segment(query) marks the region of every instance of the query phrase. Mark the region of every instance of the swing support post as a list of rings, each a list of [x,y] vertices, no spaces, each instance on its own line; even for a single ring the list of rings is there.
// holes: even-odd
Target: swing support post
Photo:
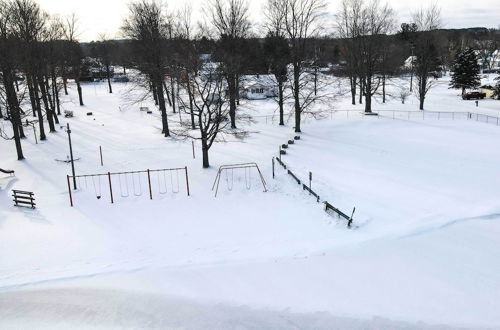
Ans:
[[[150,171],[151,170],[147,169],[148,182],[149,188],[150,199],[152,200],[153,199],[152,194],[151,180],[150,177]]]
[[[186,165],[185,170],[186,183],[187,189],[187,195],[190,196],[189,180],[188,177],[188,169]]]
[[[71,188],[70,180],[70,176],[68,175],[67,174],[67,179],[68,189],[70,202],[70,206],[73,207],[73,202]]]
[[[110,193],[111,203],[114,204],[113,194],[112,187],[111,174],[109,171],[107,174],[109,183]]]

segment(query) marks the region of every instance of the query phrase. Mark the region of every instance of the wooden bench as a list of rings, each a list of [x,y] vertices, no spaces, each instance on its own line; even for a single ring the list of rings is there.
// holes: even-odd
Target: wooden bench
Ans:
[[[35,199],[34,197],[34,193],[32,192],[23,191],[17,190],[13,190],[12,189],[15,206],[20,207],[30,207],[33,209],[37,208],[36,207]]]

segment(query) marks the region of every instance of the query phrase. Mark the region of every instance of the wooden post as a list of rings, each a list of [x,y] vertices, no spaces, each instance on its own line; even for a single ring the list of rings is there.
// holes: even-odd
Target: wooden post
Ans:
[[[112,186],[111,175],[109,171],[108,174],[108,178],[109,182],[110,194],[111,202],[113,205],[114,201],[113,196]]]
[[[275,177],[275,160],[273,156],[272,161],[272,174],[274,180]]]
[[[70,178],[68,174],[67,176],[67,181],[69,194],[70,202],[71,207],[73,207],[73,203],[71,189]]]
[[[194,140],[192,140],[192,149],[193,159],[197,159],[195,157],[195,151]]]
[[[189,182],[188,175],[188,169],[186,165],[185,170],[186,181],[187,189],[187,195],[190,196]]]
[[[353,220],[353,216],[355,212],[355,209],[357,208],[354,207],[350,218],[348,222],[348,228],[351,228],[351,225]]]
[[[312,172],[309,172],[309,189],[312,190]]]
[[[148,178],[149,192],[151,201],[153,199],[152,194],[151,180],[150,177],[150,171],[148,168],[147,171]]]
[[[103,147],[99,146],[100,156],[101,166],[103,166],[103,161],[102,148]]]

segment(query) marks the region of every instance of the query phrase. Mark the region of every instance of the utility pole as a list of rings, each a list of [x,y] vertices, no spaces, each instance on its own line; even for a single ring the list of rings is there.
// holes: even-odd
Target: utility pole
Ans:
[[[70,157],[72,169],[72,174],[73,180],[74,190],[77,190],[76,178],[75,173],[74,160],[72,148],[71,136],[71,132],[70,127],[68,122],[67,124],[67,130],[69,143],[70,153]]]

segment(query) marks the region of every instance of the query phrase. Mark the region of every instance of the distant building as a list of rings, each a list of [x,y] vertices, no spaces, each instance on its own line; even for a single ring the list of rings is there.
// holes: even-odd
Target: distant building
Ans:
[[[241,87],[240,96],[247,99],[252,100],[259,100],[268,98],[276,96],[276,92],[277,86],[275,79],[273,75],[249,75],[243,77]]]

